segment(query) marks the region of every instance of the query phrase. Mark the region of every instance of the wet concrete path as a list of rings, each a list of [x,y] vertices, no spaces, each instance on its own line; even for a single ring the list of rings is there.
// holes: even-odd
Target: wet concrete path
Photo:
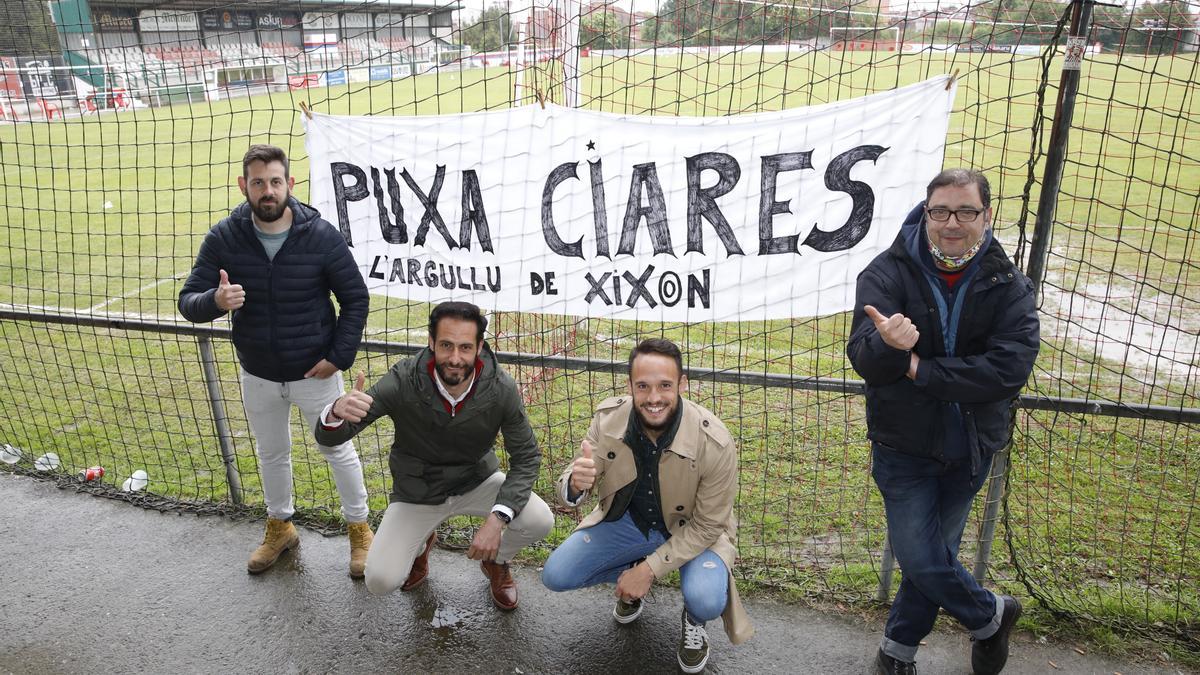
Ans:
[[[246,557],[261,539],[262,523],[148,511],[130,505],[55,488],[54,484],[0,472],[0,672],[33,673],[126,672],[169,673],[674,673],[681,604],[678,590],[656,586],[654,601],[635,624],[620,627],[611,619],[612,589],[602,587],[558,595],[544,590],[534,567],[517,568],[521,607],[507,614],[493,610],[480,569],[461,552],[437,550],[432,554],[430,580],[414,593],[375,597],[347,576],[348,540],[301,530],[301,549],[258,577],[245,573]],[[708,625],[712,651],[709,673],[868,673],[881,626],[752,597],[746,605],[758,631],[749,643],[732,648],[717,621]],[[1113,673],[1176,672],[1080,654],[1067,644],[1036,644],[1029,635],[1018,636],[1006,673]],[[943,631],[930,636],[918,659],[922,674],[969,674],[969,642],[963,632]]]

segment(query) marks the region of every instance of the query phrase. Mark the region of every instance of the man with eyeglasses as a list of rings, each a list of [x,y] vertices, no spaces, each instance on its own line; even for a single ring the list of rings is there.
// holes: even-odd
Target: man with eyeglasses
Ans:
[[[1039,348],[1039,328],[1032,283],[1018,270],[991,233],[990,185],[981,172],[952,168],[937,175],[927,186],[927,199],[909,213],[894,243],[860,274],[847,355],[866,384],[868,436],[872,443],[872,474],[883,498],[890,542],[903,574],[875,661],[876,673],[914,673],[917,648],[933,627],[940,607],[972,633],[972,670],[978,675],[999,673],[1007,661],[1009,636],[1022,608],[1014,597],[996,594],[982,587],[958,559],[958,549],[974,497],[987,479],[994,455],[1010,442],[1013,404],[1031,373]]]

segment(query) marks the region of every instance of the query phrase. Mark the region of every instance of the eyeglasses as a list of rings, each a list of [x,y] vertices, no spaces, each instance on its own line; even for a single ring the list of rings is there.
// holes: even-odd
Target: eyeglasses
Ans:
[[[984,210],[970,208],[966,208],[954,210],[945,208],[935,207],[936,208],[926,209],[926,213],[929,218],[934,221],[943,222],[948,221],[952,216],[957,218],[958,221],[964,223],[970,223],[975,221]]]

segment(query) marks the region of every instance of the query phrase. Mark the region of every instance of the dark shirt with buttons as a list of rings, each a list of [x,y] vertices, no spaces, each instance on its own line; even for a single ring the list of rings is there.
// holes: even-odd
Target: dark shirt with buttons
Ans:
[[[628,506],[628,510],[634,523],[648,539],[651,529],[658,530],[666,539],[670,536],[662,513],[659,480],[659,466],[662,453],[669,448],[679,428],[682,408],[678,407],[657,441],[651,440],[644,430],[636,410],[631,411],[623,441],[632,449],[637,468],[637,477]]]

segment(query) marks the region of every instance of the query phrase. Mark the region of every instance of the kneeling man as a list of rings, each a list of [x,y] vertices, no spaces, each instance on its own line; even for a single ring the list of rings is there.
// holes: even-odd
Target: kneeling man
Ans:
[[[736,556],[736,524],[733,508],[738,489],[737,448],[729,431],[709,410],[680,397],[687,385],[680,349],[667,339],[646,339],[632,351],[629,361],[630,395],[602,401],[577,456],[558,481],[558,496],[568,505],[577,506],[592,492],[600,503],[548,559],[541,578],[549,590],[562,591],[608,582],[616,582],[614,620],[625,625],[637,619],[653,580],[679,569],[684,600],[678,656],[679,667],[689,674],[703,671],[709,652],[704,623],[721,615],[727,635],[735,645],[749,639],[754,631],[740,602],[730,573]]]
[[[507,562],[522,548],[543,539],[553,526],[553,516],[545,502],[531,491],[540,469],[541,455],[514,379],[499,368],[496,357],[484,340],[487,321],[477,306],[463,302],[445,302],[434,308],[429,317],[429,348],[394,365],[389,372],[365,392],[361,373],[354,389],[326,408],[316,429],[318,443],[335,444],[347,441],[384,414],[392,418],[395,436],[388,459],[393,485],[388,506],[366,559],[366,586],[374,594],[413,590],[425,580],[437,525],[453,515],[486,517],[467,552],[470,558],[480,560],[495,605],[503,611],[517,608],[517,590]],[[493,444],[502,430],[509,461],[509,474],[499,471]]]

